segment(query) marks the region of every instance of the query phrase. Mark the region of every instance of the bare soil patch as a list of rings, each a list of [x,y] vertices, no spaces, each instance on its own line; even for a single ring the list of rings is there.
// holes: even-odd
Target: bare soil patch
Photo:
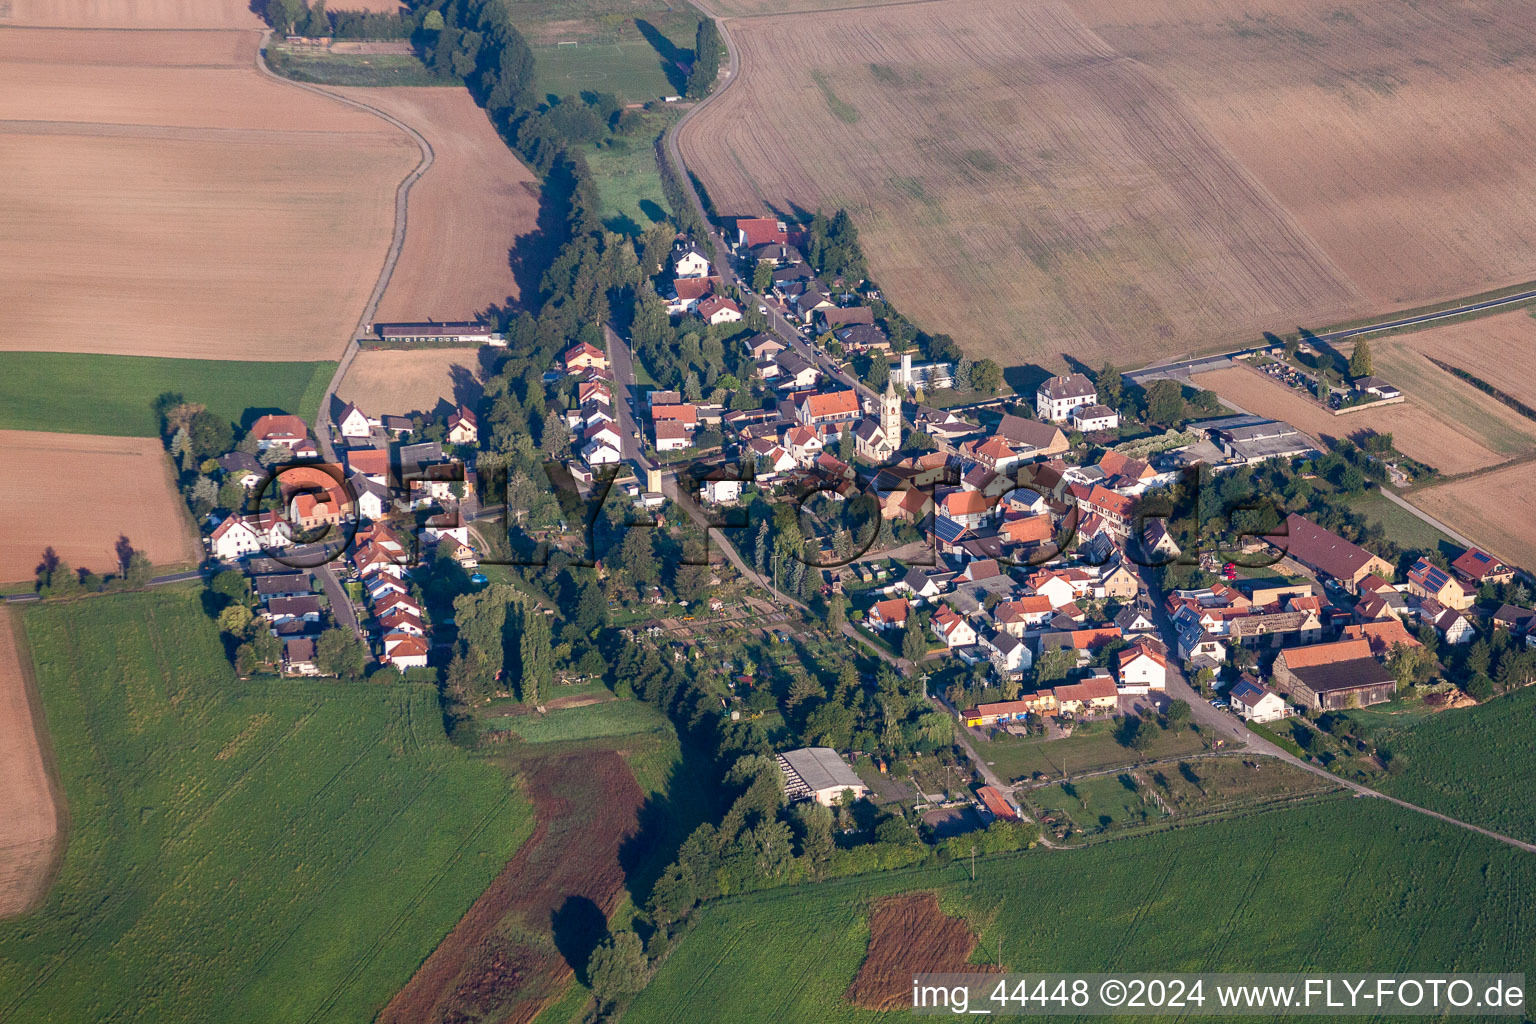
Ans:
[[[971,964],[968,960],[978,941],[965,920],[944,914],[934,892],[918,892],[883,898],[875,906],[869,918],[870,938],[865,961],[843,999],[861,1008],[876,1010],[911,1008],[912,977],[915,973],[994,972],[997,966]]]
[[[423,133],[434,153],[434,163],[410,191],[407,234],[401,256],[376,314],[378,320],[464,319],[493,305],[514,304],[520,291],[508,255],[520,237],[536,230],[539,201],[534,175],[510,150],[466,89],[452,88],[335,89],[386,111]]]
[[[1536,565],[1536,521],[1529,512],[1536,507],[1536,475],[1528,462],[1480,474],[1446,484],[1412,492],[1407,498],[1416,506],[1447,523],[1482,547],[1509,563],[1525,566]]]
[[[353,361],[336,394],[342,401],[353,402],[370,415],[403,415],[414,411],[429,412],[442,402],[474,406],[483,390],[479,375],[479,348],[434,348],[415,350],[364,349]]]
[[[50,546],[73,567],[104,573],[116,570],[114,543],[124,534],[157,565],[198,561],[202,550],[171,476],[171,467],[158,439],[62,434],[27,431],[0,431],[0,477],[13,483],[0,491],[0,530],[7,540],[0,552],[0,581],[19,581],[31,578],[45,548]]]
[[[1517,445],[1527,451],[1536,450],[1536,425],[1427,362],[1439,377],[1425,376],[1418,385],[1381,367],[1377,369],[1405,390],[1408,402],[1336,416],[1299,393],[1244,365],[1193,376],[1194,386],[1211,390],[1251,413],[1283,420],[1318,439],[1355,438],[1371,433],[1392,433],[1396,447],[1410,457],[1437,468],[1447,475],[1470,472],[1503,462],[1522,452],[1510,445]],[[1453,400],[1461,417],[1446,407]]]
[[[411,141],[378,117],[268,79],[255,69],[256,32],[0,30],[0,172],[9,200],[0,211],[0,304],[9,315],[0,350],[62,351],[206,358],[293,360],[336,357],[347,341],[376,278],[394,228],[394,189],[419,157]],[[154,25],[157,1],[130,6]]]
[[[1089,362],[1142,363],[1157,355],[1215,347],[1283,323],[1334,319],[1359,306],[1362,297],[1313,242],[1167,89],[1084,27],[1065,5],[982,0],[971,5],[925,4],[732,21],[728,27],[743,51],[740,79],[685,128],[678,141],[721,212],[800,211],[846,207],[853,214],[876,278],[898,306],[930,330],[950,332],[970,351],[1011,364],[1031,360],[1059,367],[1064,353]],[[848,59],[853,40],[861,60]]]
[[[535,832],[412,979],[381,1012],[379,1024],[453,1024],[468,1020],[494,1020],[509,1024],[527,1024],[560,994],[573,971],[565,956],[601,937],[589,935],[615,908],[625,880],[619,857],[623,842],[635,829],[643,795],[621,755],[609,749],[530,757],[519,766],[536,814]]]
[[[61,816],[44,758],[40,730],[46,728],[39,711],[35,715],[28,691],[28,667],[23,664],[16,633],[21,627],[11,612],[0,608],[0,919],[21,913],[42,899],[61,839]]]
[[[1240,0],[1067,0],[1097,35],[1175,92],[1210,133],[1296,221],[1301,228],[1367,299],[1361,313],[1447,299],[1536,278],[1536,74],[1536,21],[1523,4],[1463,2],[1405,5],[1389,0]],[[1313,326],[1299,310],[1280,326]]]

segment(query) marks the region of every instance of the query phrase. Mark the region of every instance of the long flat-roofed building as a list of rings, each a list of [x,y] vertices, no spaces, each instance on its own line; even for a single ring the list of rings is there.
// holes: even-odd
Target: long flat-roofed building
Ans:
[[[791,749],[778,755],[777,760],[785,779],[786,799],[791,802],[802,799],[813,799],[827,807],[836,806],[844,791],[852,791],[857,799],[868,795],[868,789],[851,768],[833,749],[825,747]]]

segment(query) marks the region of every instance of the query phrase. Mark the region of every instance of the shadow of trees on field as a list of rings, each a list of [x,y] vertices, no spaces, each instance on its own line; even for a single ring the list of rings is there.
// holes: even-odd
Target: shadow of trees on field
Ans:
[[[683,64],[691,66],[694,56],[691,49],[685,50],[678,47],[648,20],[637,18],[635,24],[640,33],[659,55],[660,68],[675,92],[679,94],[684,93],[686,86],[686,76],[682,69]]]
[[[597,904],[587,897],[569,897],[551,914],[551,930],[556,948],[584,985],[588,982],[586,972],[592,954],[607,933],[607,918]]]

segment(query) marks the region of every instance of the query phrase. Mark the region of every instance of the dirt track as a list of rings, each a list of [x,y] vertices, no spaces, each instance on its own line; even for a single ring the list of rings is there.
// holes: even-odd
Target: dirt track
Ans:
[[[43,897],[61,838],[61,820],[37,731],[45,727],[43,721],[35,721],[28,694],[26,668],[22,664],[15,631],[20,629],[13,612],[0,607],[0,919],[11,916],[32,907]]]

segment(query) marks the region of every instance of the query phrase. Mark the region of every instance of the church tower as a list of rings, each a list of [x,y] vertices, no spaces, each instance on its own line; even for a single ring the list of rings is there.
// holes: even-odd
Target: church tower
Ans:
[[[895,389],[893,380],[888,379],[886,390],[881,401],[880,427],[885,436],[887,448],[893,453],[901,447],[902,441],[901,431],[902,427],[901,399]]]

